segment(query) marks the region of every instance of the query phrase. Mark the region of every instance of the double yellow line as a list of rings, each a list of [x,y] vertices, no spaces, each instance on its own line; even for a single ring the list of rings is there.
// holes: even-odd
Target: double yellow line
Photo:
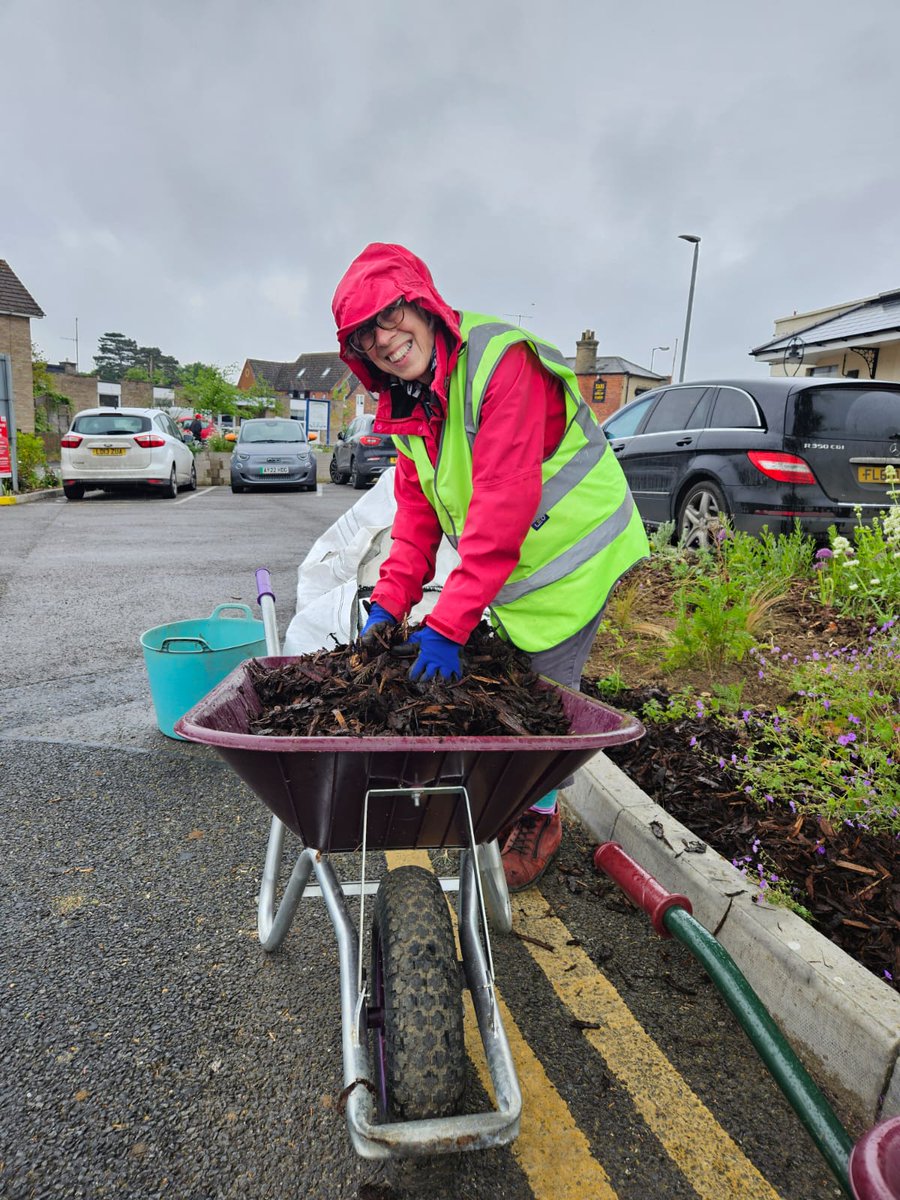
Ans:
[[[776,1192],[707,1109],[637,1021],[614,987],[576,944],[566,926],[555,917],[538,889],[514,896],[514,923],[520,933],[552,947],[550,951],[530,941],[524,944],[574,1018],[591,1025],[582,1034],[626,1090],[647,1125],[702,1200],[780,1200]],[[587,1138],[521,1033],[510,1010],[498,992],[498,1001],[524,1095],[521,1133],[510,1149],[526,1175],[536,1200],[615,1200],[617,1195],[602,1164],[592,1155]],[[471,1003],[466,1010],[466,1046],[486,1090],[491,1095],[490,1080]],[[431,868],[428,852],[387,852],[389,870],[404,864]]]

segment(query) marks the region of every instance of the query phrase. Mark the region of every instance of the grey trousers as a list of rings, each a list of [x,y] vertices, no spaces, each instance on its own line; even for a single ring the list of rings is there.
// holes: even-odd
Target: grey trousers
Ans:
[[[560,643],[546,650],[530,654],[531,665],[534,671],[558,683],[576,690],[580,690],[580,681],[585,663],[590,653],[603,612],[602,608],[583,628]],[[559,785],[561,789],[570,786],[575,776],[570,776]]]

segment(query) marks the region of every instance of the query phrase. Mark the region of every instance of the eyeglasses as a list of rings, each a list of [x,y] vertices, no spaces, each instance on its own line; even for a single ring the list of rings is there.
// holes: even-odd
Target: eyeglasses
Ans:
[[[354,330],[348,338],[348,344],[353,351],[360,355],[366,355],[371,351],[375,343],[376,336],[375,331],[376,327],[387,330],[395,328],[399,325],[404,315],[405,302],[402,298],[381,310],[376,316]]]

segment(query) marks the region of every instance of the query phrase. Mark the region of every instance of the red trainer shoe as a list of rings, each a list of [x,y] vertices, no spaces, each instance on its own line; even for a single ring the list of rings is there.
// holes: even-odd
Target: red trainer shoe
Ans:
[[[502,846],[501,853],[506,880],[510,893],[523,890],[533,885],[543,874],[559,850],[562,834],[561,818],[559,812],[546,814],[527,810],[519,819]]]

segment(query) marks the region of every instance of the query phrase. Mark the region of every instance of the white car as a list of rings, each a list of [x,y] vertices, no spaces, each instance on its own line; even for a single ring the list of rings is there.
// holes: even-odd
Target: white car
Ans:
[[[107,491],[153,489],[173,499],[181,486],[194,490],[197,484],[194,456],[186,443],[183,433],[167,413],[157,409],[139,408],[93,408],[78,412],[69,430],[61,440],[61,471],[64,495],[70,500],[81,500],[87,490],[100,489]]]

